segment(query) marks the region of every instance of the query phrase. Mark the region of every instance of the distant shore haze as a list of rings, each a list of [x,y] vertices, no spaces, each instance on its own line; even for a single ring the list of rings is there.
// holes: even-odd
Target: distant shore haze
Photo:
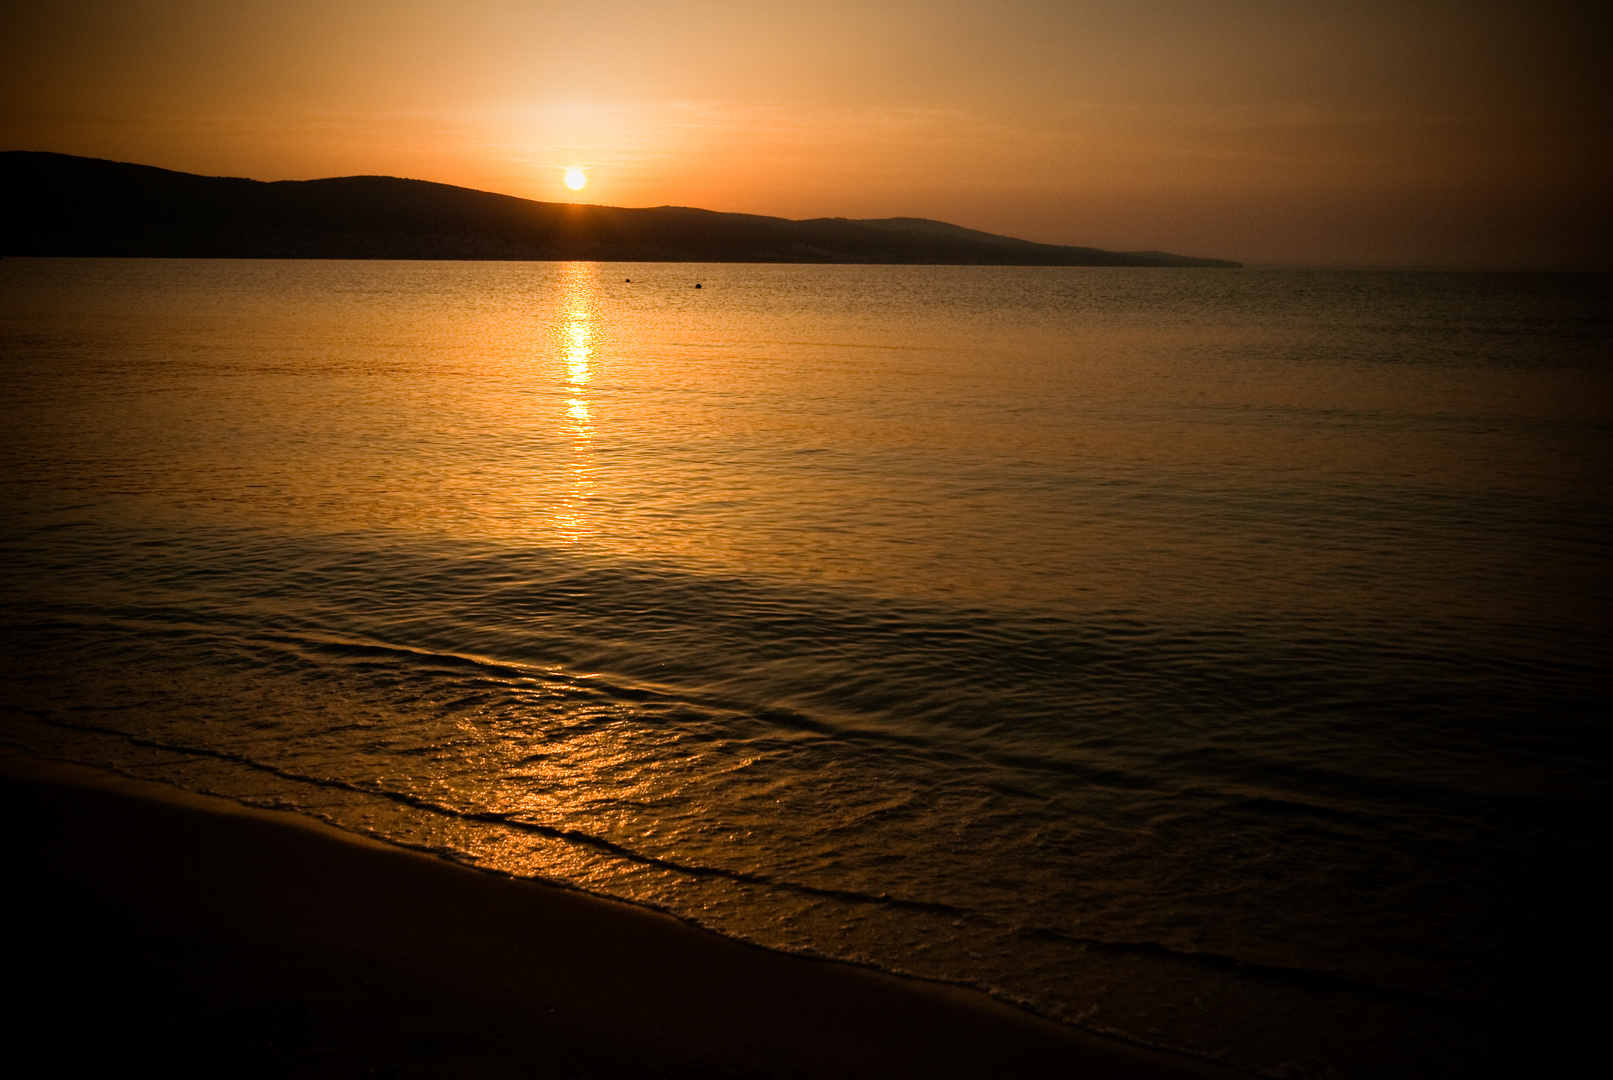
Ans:
[[[0,256],[298,258],[1008,265],[1237,268],[1237,262],[1152,251],[1117,251],[1037,243],[919,218],[797,220],[672,206],[637,209],[573,203],[548,203],[420,180],[367,176],[276,182],[195,175],[148,166],[38,151],[0,151],[0,184],[11,207]]]

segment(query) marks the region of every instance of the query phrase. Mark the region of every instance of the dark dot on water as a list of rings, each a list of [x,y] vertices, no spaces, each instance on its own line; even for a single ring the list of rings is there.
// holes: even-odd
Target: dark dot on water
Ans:
[[[694,288],[699,289],[703,286],[699,283],[695,283]]]

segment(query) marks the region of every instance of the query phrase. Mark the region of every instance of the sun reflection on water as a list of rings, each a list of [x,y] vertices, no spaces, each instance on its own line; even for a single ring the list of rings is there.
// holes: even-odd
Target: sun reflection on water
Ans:
[[[554,332],[565,367],[564,385],[568,393],[562,429],[570,444],[571,452],[554,517],[556,537],[564,542],[577,543],[589,538],[595,530],[587,512],[595,491],[593,438],[594,426],[587,386],[593,375],[597,314],[596,284],[591,265],[574,261],[563,266],[560,281],[560,318]]]

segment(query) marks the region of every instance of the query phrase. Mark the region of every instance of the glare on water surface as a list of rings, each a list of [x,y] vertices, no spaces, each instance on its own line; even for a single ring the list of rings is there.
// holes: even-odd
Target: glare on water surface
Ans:
[[[560,272],[558,314],[554,337],[560,346],[566,392],[563,430],[571,448],[568,482],[561,492],[561,500],[553,519],[556,538],[565,542],[577,542],[589,536],[588,506],[594,495],[593,426],[587,389],[592,373],[594,325],[597,303],[595,270],[591,264],[575,262],[563,265]]]

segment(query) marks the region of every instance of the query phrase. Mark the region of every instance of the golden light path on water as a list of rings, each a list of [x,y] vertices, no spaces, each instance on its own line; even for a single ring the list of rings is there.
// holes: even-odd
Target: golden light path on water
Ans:
[[[587,512],[595,487],[592,416],[587,388],[592,375],[597,299],[592,265],[573,261],[562,268],[560,284],[561,300],[554,335],[564,367],[564,384],[568,392],[562,428],[571,448],[567,480],[554,516],[555,538],[571,544],[586,540],[594,533]]]

